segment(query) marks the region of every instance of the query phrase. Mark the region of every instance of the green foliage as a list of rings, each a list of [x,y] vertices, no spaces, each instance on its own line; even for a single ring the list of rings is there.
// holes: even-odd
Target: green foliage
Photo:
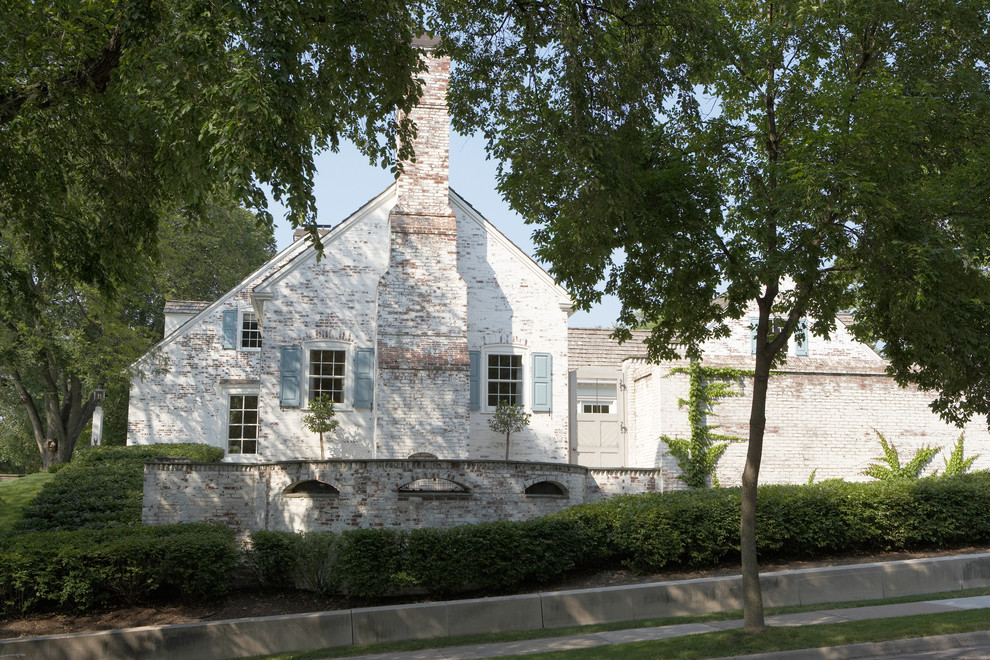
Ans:
[[[964,474],[979,457],[979,455],[975,455],[968,458],[964,458],[964,451],[963,447],[964,437],[962,433],[957,440],[948,459],[943,459],[944,465],[943,476],[954,476]]]
[[[730,442],[744,441],[745,438],[711,433],[719,427],[707,424],[707,416],[715,416],[714,405],[721,398],[741,396],[741,392],[733,389],[727,381],[733,381],[752,376],[753,372],[739,369],[706,367],[694,360],[688,368],[678,367],[671,370],[668,375],[686,372],[689,376],[689,398],[677,400],[679,407],[687,407],[691,434],[690,439],[661,437],[677,460],[682,473],[678,477],[693,488],[703,488],[709,485],[719,486],[715,470],[718,461]]]
[[[313,190],[314,153],[338,149],[341,139],[351,140],[372,160],[391,165],[397,132],[408,138],[413,127],[407,122],[396,128],[395,108],[408,110],[417,97],[418,52],[411,42],[421,31],[418,6],[371,0],[355,5],[305,1],[237,2],[206,8],[192,0],[167,0],[154,3],[17,3],[0,12],[0,33],[20,35],[5,51],[0,85],[0,216],[11,234],[27,235],[29,260],[47,271],[59,270],[64,281],[83,280],[110,291],[141,269],[133,256],[155,248],[160,220],[174,210],[199,206],[218,188],[229,188],[237,201],[267,217],[265,187],[289,207],[292,223],[314,223],[316,212]],[[402,139],[399,150],[408,158],[409,146]]]
[[[344,582],[348,595],[359,598],[376,598],[395,591],[406,582],[402,572],[401,560],[405,546],[406,534],[397,530],[375,529],[362,529],[344,532],[341,536],[338,556],[342,566],[341,571],[346,576]]]
[[[179,598],[186,602],[204,602],[222,597],[228,590],[237,560],[237,551],[233,533],[223,525],[185,524],[154,527],[140,527],[32,533],[13,537],[0,545],[0,609],[5,615],[50,610],[78,612],[101,607],[127,605],[159,599]]]
[[[492,431],[505,434],[506,450],[506,460],[509,460],[510,435],[523,430],[530,423],[530,415],[524,411],[523,407],[519,405],[514,405],[503,399],[499,401],[493,415],[488,421],[489,426]]]
[[[212,300],[274,254],[274,238],[270,226],[257,224],[258,217],[218,194],[202,205],[202,212],[166,217],[161,223],[163,242],[153,255],[134,255],[142,268],[110,297],[91,287],[61,283],[57,273],[47,272],[26,261],[23,241],[4,238],[0,226],[0,257],[8,269],[18,269],[17,286],[0,286],[0,420],[0,458],[10,456],[23,464],[43,462],[43,466],[70,461],[76,442],[89,443],[89,422],[96,404],[90,393],[99,385],[105,390],[103,444],[124,445],[132,363],[163,335],[165,298]],[[46,398],[55,402],[60,414],[50,417],[43,408]],[[23,456],[32,450],[37,457]]]
[[[246,558],[260,586],[266,589],[283,589],[294,584],[299,557],[299,547],[302,536],[296,533],[259,530],[251,533],[250,537],[251,543]]]
[[[883,456],[873,459],[879,462],[871,464],[862,473],[881,481],[886,481],[898,479],[918,479],[922,471],[935,455],[939,453],[941,449],[928,446],[920,447],[916,452],[913,458],[906,464],[902,466],[895,446],[891,443],[878,431],[874,429],[880,441],[883,452]]]
[[[52,531],[136,525],[140,523],[143,489],[143,460],[159,457],[188,457],[195,461],[210,462],[221,460],[224,450],[203,444],[191,443],[178,443],[138,446],[89,448],[80,452],[72,462],[64,465],[44,487],[32,503],[25,508],[22,520],[16,525],[19,531]]]
[[[884,551],[950,547],[956,545],[985,543],[990,537],[990,519],[985,512],[990,504],[990,474],[983,472],[950,477],[859,483],[832,480],[805,486],[761,486],[756,528],[762,561],[768,561]],[[649,573],[667,568],[706,568],[737,559],[740,490],[733,488],[612,497],[602,502],[579,505],[554,516],[578,524],[588,538],[577,565],[603,568],[620,564]]]
[[[299,587],[322,596],[330,596],[338,591],[344,575],[339,557],[341,545],[341,536],[326,532],[303,533],[298,541],[296,566]]]
[[[302,420],[304,425],[312,432],[318,433],[320,438],[321,459],[325,457],[324,434],[333,432],[339,425],[339,420],[335,419],[334,401],[326,393],[309,402],[309,413],[304,416]]]
[[[770,374],[787,356],[787,343],[795,333],[829,338],[840,310],[856,309],[855,335],[870,345],[881,339],[895,379],[937,392],[933,408],[954,423],[990,411],[990,242],[990,181],[984,164],[990,159],[990,86],[990,0],[955,3],[906,3],[889,0],[860,3],[755,3],[745,0],[620,3],[577,8],[563,0],[540,2],[539,9],[509,0],[441,0],[431,16],[459,65],[454,71],[449,102],[457,131],[484,133],[490,157],[500,162],[498,188],[513,209],[536,225],[533,235],[538,255],[583,310],[611,293],[621,300],[616,337],[629,340],[634,326],[650,326],[649,359],[701,358],[706,342],[727,337],[757,302],[752,410],[741,525],[746,630],[763,630],[754,517]]]

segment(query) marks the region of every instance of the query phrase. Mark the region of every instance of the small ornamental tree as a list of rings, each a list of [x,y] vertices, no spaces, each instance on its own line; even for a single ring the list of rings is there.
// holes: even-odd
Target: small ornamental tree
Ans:
[[[523,430],[529,424],[530,416],[521,406],[510,403],[504,399],[498,402],[494,415],[488,422],[491,429],[496,432],[505,434],[506,455],[504,459],[509,460],[510,435]]]
[[[320,439],[321,460],[325,460],[324,434],[333,432],[339,425],[339,420],[335,419],[334,401],[327,395],[323,393],[321,396],[310,402],[310,412],[302,418],[303,423],[310,431],[319,433]]]

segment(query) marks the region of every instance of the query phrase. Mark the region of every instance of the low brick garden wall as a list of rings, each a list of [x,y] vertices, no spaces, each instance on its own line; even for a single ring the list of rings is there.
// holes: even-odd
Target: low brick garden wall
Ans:
[[[660,492],[681,487],[680,483],[657,470],[592,470],[579,465],[521,462],[445,460],[350,460],[296,461],[254,464],[222,463],[195,463],[164,459],[145,463],[142,521],[146,524],[167,524],[185,522],[223,522],[244,536],[255,530],[292,531],[344,531],[350,529],[380,527],[401,529],[454,526],[496,520],[523,520],[553,513],[574,505],[613,494],[632,492]]]

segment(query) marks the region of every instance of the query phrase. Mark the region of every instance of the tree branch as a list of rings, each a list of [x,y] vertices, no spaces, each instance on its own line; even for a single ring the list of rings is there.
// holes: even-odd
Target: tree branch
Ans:
[[[80,70],[66,75],[56,81],[54,85],[83,91],[91,89],[100,94],[106,92],[113,72],[119,65],[122,52],[122,36],[118,26],[111,35],[107,45]],[[51,91],[48,83],[37,83],[23,87],[20,91],[0,97],[0,124],[8,124],[14,120],[22,107],[30,101],[43,109],[51,106]]]

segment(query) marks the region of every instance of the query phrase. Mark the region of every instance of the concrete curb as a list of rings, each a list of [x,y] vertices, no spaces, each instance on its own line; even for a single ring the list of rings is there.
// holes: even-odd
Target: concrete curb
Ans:
[[[660,583],[385,607],[366,608],[306,614],[149,627],[16,639],[0,640],[0,659],[21,658],[45,660],[107,660],[137,656],[152,660],[181,657],[185,660],[212,660],[350,645],[444,637],[476,633],[516,631],[679,616],[741,609],[741,577],[731,576]],[[766,606],[810,605],[990,587],[990,553],[775,572],[761,576]]]

